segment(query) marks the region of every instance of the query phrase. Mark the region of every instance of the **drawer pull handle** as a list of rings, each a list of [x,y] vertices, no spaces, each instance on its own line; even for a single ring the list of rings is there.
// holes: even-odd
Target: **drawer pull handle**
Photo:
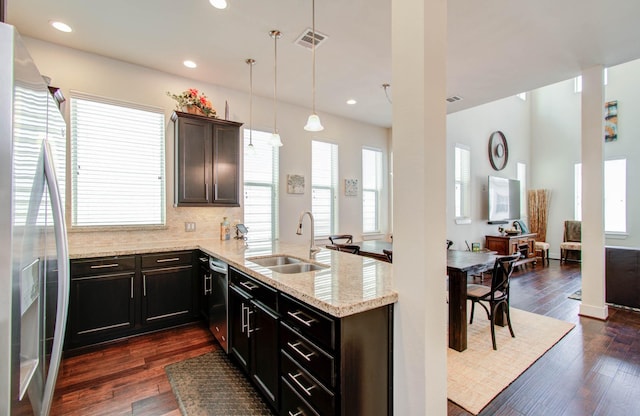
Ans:
[[[299,341],[294,344],[287,342],[287,345],[306,360],[310,362],[311,361],[310,357],[314,356],[316,354],[313,351],[307,354],[303,353],[298,347],[303,344]]]
[[[309,387],[305,387],[297,378],[303,375],[299,372],[298,373],[294,375],[290,373],[288,373],[288,375],[292,380],[294,382],[309,396],[312,396],[311,391],[313,389],[317,386],[313,385]]]
[[[294,318],[308,327],[312,327],[311,326],[314,322],[318,322],[315,319],[310,317],[306,315],[301,310],[294,312],[288,311],[287,314]],[[307,319],[306,320],[300,317],[301,316],[302,316]]]
[[[181,259],[178,257],[173,257],[175,258],[158,259],[155,261],[158,263],[170,262],[174,261],[178,261]]]
[[[146,275],[143,274],[143,297],[146,297],[147,296],[146,291]]]
[[[95,265],[91,265],[90,268],[93,269],[97,269],[108,268],[117,267],[120,265],[117,263],[113,263],[111,264]]]
[[[243,281],[239,284],[250,291],[251,291],[260,287],[250,282],[247,282]]]
[[[305,416],[305,414],[300,408],[296,408],[296,410],[299,410],[296,413],[292,413],[292,411],[288,411],[288,415],[291,416]]]

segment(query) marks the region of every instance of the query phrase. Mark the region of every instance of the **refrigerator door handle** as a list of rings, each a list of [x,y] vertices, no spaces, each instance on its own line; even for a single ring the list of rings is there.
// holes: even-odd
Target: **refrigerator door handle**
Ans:
[[[51,358],[44,391],[41,415],[48,415],[50,411],[62,353],[62,349],[68,312],[69,286],[70,275],[69,268],[68,242],[66,232],[64,209],[54,168],[52,151],[46,137],[43,142],[45,176],[50,196],[54,225],[57,255],[58,277],[58,286],[57,309]]]

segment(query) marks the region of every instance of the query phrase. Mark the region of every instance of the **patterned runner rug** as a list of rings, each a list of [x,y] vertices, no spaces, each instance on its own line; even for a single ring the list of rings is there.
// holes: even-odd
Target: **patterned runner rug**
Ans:
[[[166,366],[165,369],[183,416],[212,416],[216,415],[233,416],[269,416],[273,415],[270,409],[244,375],[239,371],[222,350],[217,350],[206,354]]]
[[[477,308],[472,325],[468,325],[468,349],[460,353],[448,348],[448,379],[447,394],[449,399],[476,416],[495,397],[571,330],[575,325],[564,321],[512,308],[511,313],[512,326],[516,337],[511,338],[508,327],[496,327],[497,352],[493,350],[490,331],[490,324],[483,309]]]

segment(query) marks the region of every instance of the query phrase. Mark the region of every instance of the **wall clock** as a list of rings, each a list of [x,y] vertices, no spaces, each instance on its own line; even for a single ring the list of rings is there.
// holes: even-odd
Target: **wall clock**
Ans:
[[[504,135],[501,131],[494,131],[490,136],[488,146],[489,160],[494,170],[499,171],[505,168],[507,164],[508,160],[508,147],[506,139]]]

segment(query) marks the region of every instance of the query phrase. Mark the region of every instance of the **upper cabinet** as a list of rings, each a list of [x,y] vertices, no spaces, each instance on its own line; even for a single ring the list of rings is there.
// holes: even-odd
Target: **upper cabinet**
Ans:
[[[223,120],[175,111],[172,116],[175,129],[175,206],[239,206],[240,127],[242,123]]]

